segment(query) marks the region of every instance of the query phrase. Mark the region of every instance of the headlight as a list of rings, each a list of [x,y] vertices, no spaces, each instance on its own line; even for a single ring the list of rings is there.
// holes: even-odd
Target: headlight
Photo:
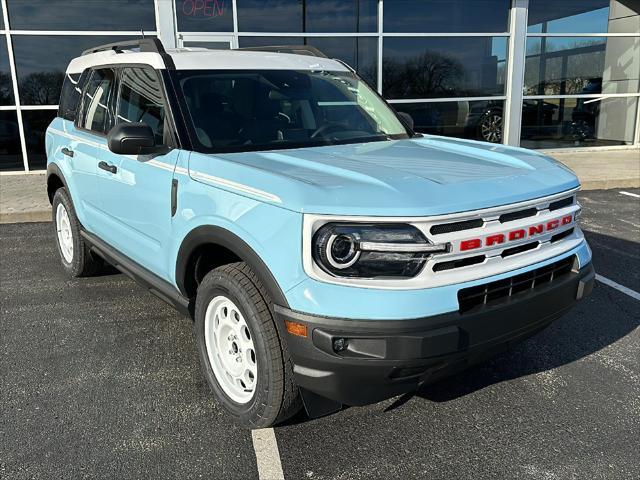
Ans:
[[[312,241],[312,253],[315,263],[332,276],[344,277],[371,278],[391,277],[396,278],[411,278],[419,273],[431,253],[446,251],[446,246],[431,244],[415,226],[403,224],[368,224],[328,223],[317,230]]]

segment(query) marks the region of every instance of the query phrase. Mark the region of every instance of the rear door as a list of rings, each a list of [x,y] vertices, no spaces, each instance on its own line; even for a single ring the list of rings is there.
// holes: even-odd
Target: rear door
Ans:
[[[175,137],[161,80],[156,70],[146,66],[119,67],[117,97],[114,103],[115,123],[140,122],[150,126],[155,135],[156,145],[166,147],[162,153],[135,156],[115,154],[105,147],[100,154],[100,161],[107,165],[108,169],[99,168],[98,175],[100,194],[100,209],[104,215],[104,228],[99,235],[115,248],[141,265],[165,278],[169,278],[165,251],[171,234],[172,220],[171,200],[174,171],[180,151],[176,147]]]

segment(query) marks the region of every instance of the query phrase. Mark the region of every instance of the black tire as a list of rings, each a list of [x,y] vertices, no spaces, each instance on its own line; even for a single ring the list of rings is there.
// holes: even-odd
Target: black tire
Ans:
[[[501,143],[503,135],[503,115],[501,110],[489,110],[480,117],[477,128],[477,139],[483,141],[491,143]]]
[[[103,265],[103,261],[90,252],[89,248],[80,233],[80,224],[77,217],[71,200],[65,188],[59,188],[54,195],[52,205],[52,216],[54,232],[54,240],[62,265],[68,274],[72,277],[81,277],[94,275],[100,270]],[[68,261],[63,254],[58,236],[57,212],[59,204],[63,206],[68,216],[72,238],[73,250],[71,261]]]
[[[292,364],[286,344],[280,336],[274,320],[272,301],[258,277],[246,263],[239,262],[222,266],[213,270],[206,275],[198,288],[195,307],[195,326],[200,361],[204,375],[215,395],[224,408],[241,424],[250,428],[265,428],[284,421],[299,411],[302,405],[297,386],[294,381]],[[212,369],[207,351],[205,336],[205,316],[207,308],[212,300],[219,295],[227,297],[239,308],[251,332],[251,337],[254,343],[258,369],[254,395],[247,403],[241,404],[234,401],[226,394],[220,385]]]

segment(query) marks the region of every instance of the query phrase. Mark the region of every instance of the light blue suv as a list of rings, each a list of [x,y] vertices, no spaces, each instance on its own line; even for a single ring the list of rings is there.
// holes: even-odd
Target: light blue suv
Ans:
[[[304,405],[310,417],[331,413],[345,405],[364,405],[410,391],[478,361],[542,329],[591,291],[594,279],[590,250],[577,223],[579,182],[571,171],[539,153],[495,144],[414,134],[410,119],[397,113],[344,64],[310,51],[213,51],[201,49],[164,50],[156,39],[96,47],[69,63],[57,117],[47,130],[47,182],[61,263],[71,276],[91,275],[106,261],[140,282],[151,292],[193,318],[202,368],[217,398],[236,419],[255,429],[286,420]]]

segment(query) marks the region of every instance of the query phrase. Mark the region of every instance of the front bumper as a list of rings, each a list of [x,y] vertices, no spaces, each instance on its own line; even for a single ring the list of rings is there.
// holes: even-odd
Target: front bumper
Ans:
[[[294,364],[294,375],[299,387],[322,397],[347,405],[365,405],[411,391],[423,384],[434,381],[485,359],[534,334],[565,313],[580,299],[588,295],[593,288],[595,273],[591,262],[580,269],[576,260],[571,271],[553,280],[495,301],[475,306],[463,313],[459,311],[412,320],[360,320],[329,318],[304,314],[280,307],[275,308],[281,326],[285,319],[307,325],[307,338],[287,334],[289,350]],[[335,352],[334,341],[345,338],[347,347],[341,351]]]

